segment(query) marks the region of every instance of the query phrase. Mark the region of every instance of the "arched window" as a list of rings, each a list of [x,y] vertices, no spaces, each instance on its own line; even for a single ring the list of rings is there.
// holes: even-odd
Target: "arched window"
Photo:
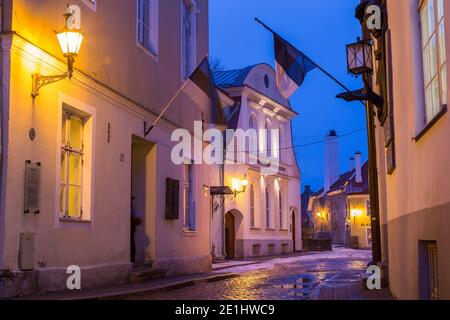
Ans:
[[[284,214],[283,197],[283,190],[284,189],[280,188],[279,193],[279,225],[280,229],[283,229],[284,225]]]
[[[278,152],[278,156],[280,163],[285,160],[286,144],[285,132],[283,127],[284,126],[280,125],[279,130],[279,141],[278,146],[279,150]]]
[[[250,185],[250,221],[252,229],[254,226],[255,228],[255,204],[254,193],[254,189],[253,185]]]
[[[270,228],[270,197],[269,190],[267,187],[265,191],[265,195],[266,209],[265,207],[266,213],[266,228]]]
[[[246,146],[248,153],[252,154],[256,156],[258,155],[258,133],[257,120],[255,115],[251,113],[249,120],[249,129],[253,130],[252,131],[249,140],[247,140],[247,144]]]
[[[265,129],[266,131],[266,153],[267,157],[271,157],[272,155],[272,148],[271,131],[271,127],[269,121],[266,121]]]

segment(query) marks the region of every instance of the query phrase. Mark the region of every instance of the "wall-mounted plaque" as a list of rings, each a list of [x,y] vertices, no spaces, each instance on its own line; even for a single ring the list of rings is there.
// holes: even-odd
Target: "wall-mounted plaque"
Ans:
[[[24,204],[24,212],[29,213],[40,214],[40,185],[41,171],[41,167],[40,163],[31,164],[31,161],[27,161],[25,165],[25,181]]]

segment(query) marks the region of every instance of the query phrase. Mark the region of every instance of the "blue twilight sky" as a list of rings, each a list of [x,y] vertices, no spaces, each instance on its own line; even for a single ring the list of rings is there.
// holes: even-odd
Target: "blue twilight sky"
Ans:
[[[225,69],[235,69],[259,63],[267,63],[274,67],[273,39],[272,35],[254,21],[254,16],[259,18],[351,89],[360,89],[361,83],[347,74],[345,45],[355,41],[360,32],[359,22],[354,18],[354,10],[360,0],[210,0],[210,56],[220,59]],[[340,172],[348,171],[349,159],[355,151],[361,151],[367,159],[367,146],[365,112],[363,105],[355,102],[349,104],[334,97],[343,91],[339,86],[317,69],[307,75],[304,85],[290,98],[293,109],[300,114],[293,123],[294,145],[299,147],[295,149],[302,173],[302,190],[306,184],[312,185],[314,192],[323,185],[323,153],[324,146],[321,142],[328,131],[334,129],[341,135],[340,142]]]

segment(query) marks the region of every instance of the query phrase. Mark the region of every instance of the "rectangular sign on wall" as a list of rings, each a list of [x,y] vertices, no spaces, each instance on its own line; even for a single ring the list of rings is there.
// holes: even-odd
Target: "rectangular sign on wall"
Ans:
[[[40,214],[40,187],[41,169],[41,165],[38,163],[34,164],[29,161],[27,161],[25,165],[25,181],[24,204],[24,213],[29,213]]]

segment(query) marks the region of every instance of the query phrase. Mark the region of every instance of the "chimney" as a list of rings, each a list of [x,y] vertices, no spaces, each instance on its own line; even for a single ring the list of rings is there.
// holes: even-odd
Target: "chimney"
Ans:
[[[353,157],[351,157],[349,163],[349,171],[351,171],[355,170],[355,158]]]
[[[338,180],[339,176],[339,161],[338,157],[339,157],[338,149],[339,139],[337,134],[335,130],[331,130],[325,139],[324,176],[324,192],[328,192],[333,184]]]
[[[356,152],[354,157],[355,159],[355,165],[356,183],[361,183],[363,182],[362,177],[362,153],[358,151],[359,152]]]

